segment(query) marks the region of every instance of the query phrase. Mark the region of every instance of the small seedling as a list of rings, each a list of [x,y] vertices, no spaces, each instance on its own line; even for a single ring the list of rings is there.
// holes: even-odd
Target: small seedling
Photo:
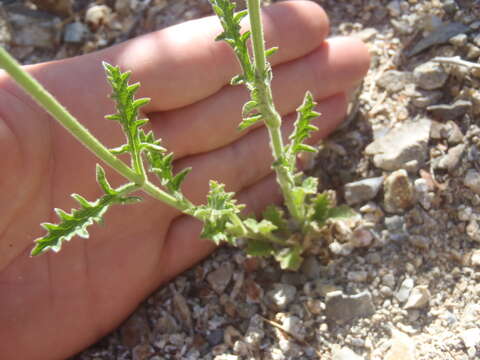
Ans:
[[[110,206],[118,204],[124,205],[143,200],[132,194],[140,191],[202,221],[203,225],[202,237],[210,239],[217,244],[225,242],[236,246],[239,237],[247,239],[246,252],[253,256],[273,256],[279,263],[282,269],[297,270],[302,262],[302,256],[310,245],[310,239],[314,238],[329,219],[350,216],[352,211],[346,207],[333,207],[327,193],[318,193],[318,180],[313,177],[306,177],[296,168],[297,156],[302,152],[316,152],[315,148],[304,143],[312,132],[318,130],[310,121],[320,115],[314,109],[316,104],[308,91],[299,109],[293,132],[290,136],[288,144],[283,143],[281,129],[281,117],[275,108],[271,88],[272,70],[267,58],[279,48],[265,49],[260,10],[260,0],[248,0],[248,10],[235,13],[235,4],[229,0],[210,0],[214,11],[221,23],[223,31],[216,39],[227,42],[232,48],[242,69],[242,73],[232,78],[231,85],[245,85],[250,94],[250,99],[243,107],[239,131],[261,122],[267,127],[274,161],[272,166],[283,195],[286,211],[282,207],[270,206],[263,212],[263,220],[241,216],[243,205],[237,204],[234,193],[226,192],[223,184],[211,181],[206,203],[202,205],[195,205],[182,194],[182,184],[190,169],[173,172],[174,154],[168,152],[151,131],[145,132],[143,127],[149,120],[139,118],[139,109],[150,101],[146,98],[136,99],[135,94],[140,85],[129,83],[130,72],[122,72],[118,67],[103,63],[107,79],[112,89],[111,98],[115,101],[117,112],[105,118],[120,124],[126,138],[126,143],[109,150],[85,128],[13,59],[4,49],[0,47],[0,64],[13,78],[28,93],[75,137],[101,160],[123,176],[128,182],[117,188],[112,188],[101,165],[97,164],[96,171],[97,182],[105,195],[94,201],[90,201],[77,194],[71,195],[80,205],[69,213],[56,208],[59,224],[42,223],[47,233],[36,241],[31,254],[35,256],[50,250],[59,252],[63,243],[77,236],[88,238],[88,226],[100,221]],[[242,33],[240,23],[248,14],[251,30]],[[119,154],[129,154],[131,164],[127,164],[119,158]],[[153,175],[157,176],[161,186],[156,185],[149,179]],[[250,40],[252,51],[247,47]]]

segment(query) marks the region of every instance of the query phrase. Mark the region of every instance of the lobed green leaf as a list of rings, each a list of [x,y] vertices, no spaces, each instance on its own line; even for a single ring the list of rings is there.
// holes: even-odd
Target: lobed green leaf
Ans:
[[[232,217],[238,215],[243,207],[243,205],[237,205],[236,201],[233,197],[234,193],[225,191],[224,184],[219,184],[218,182],[211,180],[210,183],[210,190],[207,196],[207,204],[198,206],[186,211],[190,214],[202,220],[204,224],[201,235],[202,238],[212,239],[217,245],[222,242],[226,242],[233,244],[235,238],[228,230],[228,228],[233,226],[231,222]]]
[[[150,102],[150,99],[146,98],[135,99],[135,94],[140,85],[139,83],[131,84],[128,83],[130,72],[121,72],[119,66],[113,66],[103,61],[103,64],[108,81],[112,89],[111,98],[115,101],[117,110],[115,114],[108,115],[104,118],[119,122],[121,125],[127,140],[126,144],[110,150],[114,154],[119,154],[129,152],[132,157],[132,165],[137,172],[144,172],[139,164],[141,153],[144,148],[141,143],[139,129],[148,122],[148,119],[138,119],[138,113],[140,108]]]
[[[287,232],[288,230],[288,223],[286,219],[285,220],[285,215],[284,211],[280,208],[276,206],[272,205],[269,205],[263,212],[262,214],[263,218],[269,221],[276,226],[277,230],[281,232]]]
[[[265,257],[268,256],[273,255],[275,249],[274,248],[270,242],[259,240],[249,239],[247,243],[246,251],[248,255],[255,256]]]
[[[303,259],[301,255],[303,250],[301,246],[297,245],[289,248],[284,248],[278,251],[275,255],[275,259],[279,262],[281,269],[286,270],[290,270],[295,271],[299,269],[303,261]]]
[[[250,117],[244,118],[240,124],[238,125],[239,130],[243,130],[257,123],[262,119],[262,115],[261,114],[257,114]]]
[[[243,221],[244,224],[253,234],[262,236],[263,237],[268,237],[271,233],[277,229],[277,228],[278,227],[268,220],[264,219],[259,222],[253,218],[248,218]]]
[[[73,237],[77,236],[88,239],[89,235],[87,228],[95,223],[101,223],[105,213],[111,205],[127,203],[138,200],[138,198],[123,196],[115,190],[111,188],[106,179],[105,174],[102,168],[98,165],[97,170],[97,178],[101,187],[108,193],[92,203],[76,193],[71,195],[80,205],[80,209],[73,209],[70,214],[60,209],[54,209],[60,221],[59,224],[45,223],[41,224],[43,228],[47,230],[47,234],[42,237],[35,240],[35,246],[31,252],[31,256],[35,256],[43,253],[49,250],[56,252],[60,251],[64,241],[70,241]]]
[[[295,123],[293,132],[290,137],[290,143],[287,148],[287,150],[289,161],[294,162],[297,154],[302,151],[313,152],[318,151],[313,147],[302,143],[310,136],[312,131],[318,131],[317,127],[311,124],[312,120],[320,115],[319,113],[313,110],[316,105],[310,92],[307,92],[302,105],[297,110],[298,114]]]
[[[235,13],[236,4],[228,0],[210,0],[213,9],[219,19],[223,29],[223,32],[215,39],[218,41],[226,41],[233,49],[242,68],[243,74],[241,77],[237,76],[231,81],[232,85],[253,83],[254,79],[254,69],[248,50],[247,41],[251,35],[250,31],[247,31],[242,34],[240,33],[241,29],[240,22],[248,13],[246,10]]]

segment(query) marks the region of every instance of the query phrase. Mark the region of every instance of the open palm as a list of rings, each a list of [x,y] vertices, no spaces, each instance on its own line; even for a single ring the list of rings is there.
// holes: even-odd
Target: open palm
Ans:
[[[4,74],[0,74],[0,276],[0,359],[60,359],[77,352],[115,327],[155,288],[203,258],[215,248],[211,242],[199,239],[201,224],[158,202],[147,198],[143,202],[123,208],[113,206],[105,217],[105,226],[91,227],[89,240],[74,239],[57,254],[51,253],[35,258],[29,258],[33,239],[43,235],[39,222],[56,222],[53,207],[69,210],[77,204],[67,195],[74,192],[92,200],[102,194],[95,182],[95,159],[11,82]],[[227,86],[230,79],[240,69],[226,44],[212,42],[221,29],[213,17],[186,23],[138,38],[109,49],[80,57],[27,67],[29,71],[50,91],[88,128],[110,148],[124,142],[118,125],[102,118],[115,110],[106,95],[109,91],[101,64],[102,60],[133,71],[132,80],[142,82],[138,96],[152,98],[151,103],[144,108],[154,132],[163,139],[163,145],[176,154],[175,167],[194,167],[184,184],[184,193],[194,203],[203,203],[210,178],[226,183],[226,190],[239,192],[239,201],[247,205],[247,211],[259,211],[269,203],[281,201],[270,169],[271,157],[265,128],[260,127],[241,133],[236,130],[247,94],[243,88]],[[311,90],[319,104],[318,109],[323,115],[315,124],[321,129],[311,141],[326,136],[341,121],[346,108],[345,93],[359,81],[368,67],[368,53],[359,41],[349,38],[340,38],[324,41],[328,31],[328,20],[322,10],[312,2],[285,2],[265,9],[264,16],[267,45],[280,47],[280,51],[271,58],[274,68],[274,94],[278,109],[284,116],[285,133],[292,129],[295,108],[300,104],[306,89]],[[120,185],[123,180],[109,171],[108,177],[114,186]]]

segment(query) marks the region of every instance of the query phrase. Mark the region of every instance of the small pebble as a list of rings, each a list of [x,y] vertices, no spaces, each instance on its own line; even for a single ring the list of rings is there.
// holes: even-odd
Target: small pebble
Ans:
[[[420,285],[413,288],[404,307],[406,309],[416,309],[424,307],[428,304],[430,300],[430,296],[431,296],[427,286],[423,285]]]
[[[440,88],[444,85],[448,78],[448,74],[443,67],[439,63],[435,62],[427,62],[418,66],[414,69],[413,76],[416,84],[421,88],[427,90],[432,90]]]
[[[364,179],[346,184],[344,191],[345,199],[349,205],[365,202],[374,198],[377,194],[383,182],[383,177],[377,177],[375,178]]]
[[[394,288],[395,286],[396,281],[395,280],[395,276],[391,273],[386,273],[382,278],[382,283],[391,288]]]
[[[347,273],[347,278],[349,281],[358,282],[364,282],[366,281],[368,277],[368,273],[365,271],[351,271]]]
[[[453,120],[461,117],[467,113],[472,107],[472,102],[468,100],[464,100],[460,99],[451,104],[445,104],[431,105],[427,107],[427,110],[431,112],[433,116],[444,121],[449,120]]]
[[[382,136],[375,137],[375,140],[366,147],[365,152],[368,155],[373,155],[373,161],[375,166],[384,170],[391,171],[407,167],[413,171],[422,165],[427,158],[427,146],[430,134],[431,120],[427,118],[423,118],[418,120],[402,123],[402,125],[394,128]]]
[[[382,74],[382,75],[377,81],[377,85],[382,88],[386,89],[388,92],[393,93],[398,92],[403,89],[406,85],[412,81],[412,73],[408,72],[393,70],[389,70]]]
[[[443,92],[438,90],[432,90],[434,91],[429,90],[417,89],[414,96],[411,99],[412,104],[417,107],[421,108],[425,108],[428,106],[436,104],[443,96]]]
[[[468,37],[466,34],[462,33],[460,34],[458,34],[451,38],[450,37],[449,43],[450,43],[456,47],[461,47],[467,44],[468,38]]]
[[[86,10],[85,17],[85,21],[89,24],[95,29],[101,25],[105,24],[109,22],[109,18],[111,14],[111,9],[106,5],[93,5]]]
[[[464,185],[477,194],[480,194],[480,172],[477,171],[473,169],[469,169],[464,179]]]
[[[471,262],[472,266],[480,266],[480,249],[476,249],[478,250],[474,250],[471,255]]]
[[[431,245],[432,241],[430,237],[425,236],[421,235],[413,235],[409,236],[409,242],[413,245],[419,248],[424,249],[428,249]]]
[[[395,294],[396,299],[401,303],[407,301],[414,286],[414,280],[411,278],[406,278],[402,283],[400,287],[396,293]]]
[[[392,213],[404,212],[408,208],[412,207],[415,201],[415,194],[413,186],[406,171],[403,168],[392,173],[385,178],[384,185],[384,199],[385,211]]]
[[[415,343],[408,335],[404,333],[394,329],[392,331],[392,338],[390,344],[390,348],[384,358],[384,360],[416,360]]]
[[[233,274],[233,267],[230,262],[226,262],[220,266],[215,270],[211,272],[207,275],[207,281],[215,292],[219,294],[222,294],[230,282]]]
[[[457,167],[461,160],[463,155],[466,148],[466,144],[458,144],[448,150],[447,154],[440,158],[436,167],[440,169],[445,169],[451,172]]]
[[[471,328],[466,330],[465,330],[460,333],[460,336],[463,342],[467,348],[475,347],[480,344],[480,328]]]
[[[367,291],[353,295],[346,295],[341,291],[335,291],[327,294],[325,301],[326,308],[325,312],[328,320],[339,323],[345,323],[357,317],[364,317],[372,315],[375,310],[372,300],[372,295]]]
[[[480,242],[480,227],[478,221],[475,219],[471,219],[468,223],[465,229],[466,232],[470,239],[471,239],[477,242]]]
[[[284,309],[294,300],[296,293],[296,288],[288,284],[278,283],[274,285],[273,289],[267,292],[267,296],[272,302],[274,304],[280,309]]]
[[[350,349],[346,347],[340,348],[337,347],[332,350],[332,360],[364,360],[364,358],[359,355],[358,355]]]
[[[77,21],[66,25],[65,27],[64,34],[63,38],[66,43],[70,43],[77,44],[84,42],[87,35],[88,35],[89,31],[87,27],[82,23]]]

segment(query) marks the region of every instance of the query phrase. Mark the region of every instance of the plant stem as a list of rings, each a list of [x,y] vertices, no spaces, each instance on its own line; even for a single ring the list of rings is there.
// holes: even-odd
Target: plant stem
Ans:
[[[140,187],[145,192],[157,199],[181,211],[193,205],[187,202],[182,202],[159,188],[147,180],[144,175],[137,173],[127,166],[124,162],[114,155],[96,138],[46,90],[43,86],[24,70],[18,62],[12,57],[8,53],[4,48],[0,46],[0,67],[4,69],[23,89],[28,94],[42,107],[48,111],[61,125],[88,149],[104,162],[120,174]]]
[[[281,117],[274,107],[273,98],[270,83],[269,74],[270,70],[266,60],[264,35],[263,30],[260,11],[260,0],[248,0],[248,9],[251,28],[255,69],[255,86],[258,90],[260,99],[259,108],[269,132],[270,140],[270,144],[274,158],[274,163],[282,162],[285,152],[281,130]],[[302,223],[303,221],[300,211],[295,204],[293,197],[292,190],[294,184],[288,171],[282,166],[274,166],[276,173],[278,182],[282,191],[286,205],[294,219]]]

